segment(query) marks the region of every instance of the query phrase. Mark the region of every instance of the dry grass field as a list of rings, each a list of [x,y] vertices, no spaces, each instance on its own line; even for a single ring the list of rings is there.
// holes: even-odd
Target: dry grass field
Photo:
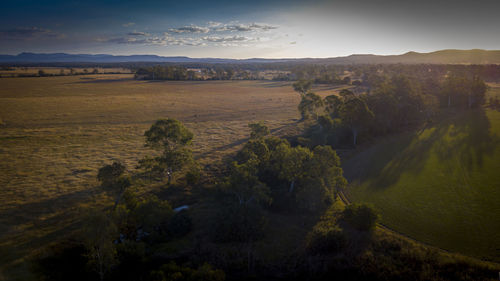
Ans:
[[[86,75],[79,76],[16,78],[0,79],[0,281],[3,268],[24,273],[25,260],[42,246],[64,236],[79,226],[75,218],[82,207],[98,204],[105,195],[97,189],[96,174],[99,167],[114,160],[122,160],[132,170],[137,161],[150,152],[143,145],[143,133],[157,118],[174,117],[184,122],[195,134],[193,148],[202,165],[220,160],[227,153],[235,152],[246,139],[249,133],[247,123],[264,119],[274,134],[281,134],[285,131],[294,128],[299,116],[296,108],[300,98],[287,82],[241,81],[181,82],[137,81],[132,79],[132,75]],[[325,88],[316,89],[320,95],[331,94],[335,89]]]

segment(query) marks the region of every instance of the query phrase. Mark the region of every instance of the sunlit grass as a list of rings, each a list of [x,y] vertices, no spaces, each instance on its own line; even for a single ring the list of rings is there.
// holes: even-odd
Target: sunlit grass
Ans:
[[[411,237],[442,248],[483,258],[499,260],[500,253],[500,189],[500,112],[488,109],[459,112],[457,116],[446,119],[420,132],[407,133],[387,138],[358,154],[345,163],[346,174],[353,182],[348,191],[351,200],[372,203],[381,211],[383,223]]]

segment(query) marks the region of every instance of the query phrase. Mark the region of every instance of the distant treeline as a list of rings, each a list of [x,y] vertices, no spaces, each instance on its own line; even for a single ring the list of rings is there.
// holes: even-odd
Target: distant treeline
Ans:
[[[415,78],[441,78],[450,73],[469,75],[475,75],[488,82],[500,81],[500,65],[493,64],[487,65],[477,65],[425,64],[362,64],[343,65],[320,63],[307,63],[291,61],[287,62],[259,63],[164,63],[141,62],[121,63],[32,63],[0,64],[3,70],[22,67],[41,67],[86,68],[90,69],[99,68],[119,68],[130,69],[139,79],[160,80],[271,80],[285,81],[312,80],[316,83],[365,85],[365,87],[372,84],[382,77],[390,77],[396,74],[402,74]]]
[[[78,69],[71,68],[67,69],[62,67],[58,72],[49,72],[43,69],[36,70],[30,72],[28,68],[24,67],[18,68],[21,72],[15,72],[17,68],[7,67],[1,67],[0,70],[7,71],[14,71],[10,73],[9,72],[5,73],[0,73],[0,78],[28,77],[44,77],[61,76],[82,75],[99,74],[103,74],[103,72],[96,68],[92,69]],[[106,74],[121,74],[124,72],[114,71],[107,71]]]
[[[377,65],[327,65],[284,63],[269,63],[266,64],[168,64],[149,66],[133,67],[132,70],[138,79],[153,80],[266,80],[287,81],[310,80],[315,83],[339,85],[344,84],[360,85],[369,87],[379,82],[385,78],[399,74],[422,80],[429,78],[441,79],[451,73],[458,75],[476,76],[486,81],[500,81],[500,65],[433,65],[429,64],[411,65],[396,64],[390,65],[385,64]]]

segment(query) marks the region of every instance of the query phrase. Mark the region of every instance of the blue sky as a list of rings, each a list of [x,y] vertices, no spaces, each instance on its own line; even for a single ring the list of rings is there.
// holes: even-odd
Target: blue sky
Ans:
[[[295,57],[327,57],[342,56],[356,53],[397,54],[412,51],[425,52],[448,48],[461,49],[481,48],[486,49],[500,49],[500,17],[496,14],[500,7],[500,0],[473,1],[457,0],[453,1],[437,0],[408,1],[382,0],[362,0],[340,1],[333,0],[289,1],[272,0],[234,1],[133,1],[129,0],[45,1],[18,0],[14,1],[3,1],[0,13],[0,54],[16,54],[22,52],[46,52],[129,54],[151,54],[173,56],[242,58],[259,57],[272,58]]]

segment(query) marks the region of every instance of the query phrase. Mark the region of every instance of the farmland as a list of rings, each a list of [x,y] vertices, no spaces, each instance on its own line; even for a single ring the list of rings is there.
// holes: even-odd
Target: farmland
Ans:
[[[249,131],[247,123],[264,119],[274,135],[294,128],[298,118],[296,107],[300,98],[286,82],[227,81],[199,82],[150,82],[133,80],[131,75],[87,75],[80,76],[10,78],[0,79],[0,171],[0,250],[0,263],[8,267],[25,265],[23,261],[41,247],[75,230],[78,226],[75,218],[83,207],[98,205],[104,195],[97,187],[96,174],[99,167],[114,160],[123,161],[131,170],[145,154],[150,153],[144,146],[143,132],[158,118],[174,117],[184,122],[195,134],[193,147],[196,157],[205,165],[216,162],[229,153],[236,151],[248,136]],[[332,93],[332,88],[317,88],[319,94]]]
[[[347,177],[351,184],[347,191],[349,198],[356,202],[368,202],[377,207],[382,215],[382,223],[415,239],[449,250],[487,259],[498,260],[500,253],[500,221],[498,215],[500,211],[500,173],[500,112],[487,108],[479,108],[475,110],[462,112],[447,112],[442,120],[435,122],[416,132],[408,132],[385,138],[366,148],[345,162],[344,167]],[[491,84],[488,96],[498,95],[500,89],[498,84]]]
[[[0,275],[28,278],[30,259],[51,243],[78,232],[82,213],[90,207],[101,207],[109,201],[96,179],[97,169],[113,161],[122,161],[132,171],[138,160],[152,152],[144,146],[144,132],[159,118],[173,117],[183,122],[195,135],[193,145],[194,155],[202,166],[208,169],[242,147],[249,135],[248,123],[263,120],[274,135],[299,134],[302,124],[297,108],[300,98],[293,90],[290,82],[256,81],[138,81],[130,74],[69,75],[65,76],[10,78],[0,79],[0,187]],[[352,201],[373,203],[381,212],[383,224],[415,239],[446,249],[491,260],[498,257],[498,227],[499,198],[496,185],[500,180],[497,173],[499,166],[498,133],[500,129],[500,113],[490,109],[476,109],[462,114],[451,112],[442,119],[420,131],[383,137],[354,153],[350,152],[344,166],[346,177],[352,182],[346,193]],[[285,236],[286,229],[296,233],[285,242],[276,244],[278,256],[303,239],[314,220],[297,219],[282,215],[273,215],[270,231],[275,232],[269,239]],[[323,97],[338,91],[345,86],[316,86],[313,91]],[[493,83],[488,95],[499,95],[500,87]],[[205,218],[205,213],[194,217]]]

